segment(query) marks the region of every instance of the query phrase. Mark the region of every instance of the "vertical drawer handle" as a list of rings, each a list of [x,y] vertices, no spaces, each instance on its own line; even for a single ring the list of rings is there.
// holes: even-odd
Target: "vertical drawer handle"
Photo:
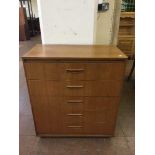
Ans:
[[[69,116],[82,116],[84,114],[66,114]]]
[[[80,72],[84,71],[84,69],[66,69],[67,72]]]
[[[82,128],[84,126],[66,126],[69,128]]]
[[[83,88],[83,85],[67,85],[69,86],[65,86],[68,88]]]
[[[70,103],[82,103],[84,101],[80,100],[70,100],[66,102]]]

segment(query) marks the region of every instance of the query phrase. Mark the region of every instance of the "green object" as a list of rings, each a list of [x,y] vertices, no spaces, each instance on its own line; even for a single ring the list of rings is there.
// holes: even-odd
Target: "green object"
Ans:
[[[121,11],[130,12],[134,12],[135,10],[135,0],[122,0]]]

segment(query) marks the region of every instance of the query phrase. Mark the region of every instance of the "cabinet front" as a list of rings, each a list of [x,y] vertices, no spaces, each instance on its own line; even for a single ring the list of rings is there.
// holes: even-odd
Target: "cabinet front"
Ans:
[[[38,60],[32,61],[33,60],[24,62],[24,66],[27,80],[32,108],[37,135],[113,135],[121,91],[123,81],[124,69],[125,66],[123,61],[88,61],[90,62],[82,61],[81,62],[77,61],[72,62],[52,61],[47,60],[41,61]]]

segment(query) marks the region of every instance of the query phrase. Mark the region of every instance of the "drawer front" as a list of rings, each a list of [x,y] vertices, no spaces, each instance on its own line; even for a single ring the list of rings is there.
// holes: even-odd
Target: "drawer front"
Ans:
[[[106,97],[86,97],[85,100],[85,130],[84,132],[88,134],[105,134],[110,135],[114,133],[115,120],[116,120],[117,113],[119,102],[119,97],[110,97],[112,98]]]
[[[38,96],[31,96],[31,100],[32,104],[33,112],[35,123],[37,133],[42,134],[113,134],[116,117],[118,108],[119,101],[119,97],[54,97],[48,96],[44,97]]]
[[[120,96],[122,85],[122,81],[69,81],[64,83],[59,81],[46,81],[47,94],[50,96]],[[34,93],[38,92],[39,90],[34,90]],[[42,92],[42,88],[40,87],[40,93]]]
[[[89,81],[91,82],[85,81],[85,94],[83,95],[88,96],[120,96],[122,85],[122,81]]]
[[[64,89],[64,96],[84,96],[85,86],[85,82],[83,81],[67,81],[69,82],[65,82]]]
[[[36,130],[37,134],[80,134],[103,134],[107,135],[113,134],[118,106],[120,93],[122,86],[124,70],[124,62],[108,62],[98,63],[94,62],[84,63],[77,62],[73,63],[67,63],[31,62],[27,62],[24,64],[29,90]]]
[[[44,79],[47,80],[61,80],[62,78],[63,69],[61,64],[59,63],[42,63],[44,71]]]
[[[44,67],[43,63],[37,62],[25,62],[24,65],[25,72],[26,74],[26,78],[29,79],[35,80],[36,79],[43,79],[44,77],[43,67]]]
[[[134,28],[135,24],[135,19],[133,18],[121,18],[120,22],[120,26],[133,26]]]
[[[63,123],[62,128],[62,132],[60,134],[74,135],[79,135],[82,134],[80,135],[84,134],[84,126],[82,125],[69,125],[65,123]]]
[[[119,104],[119,98],[121,97],[84,97],[84,107],[85,111],[91,112],[92,111],[104,111],[109,112],[109,111],[113,113],[116,108],[117,110],[117,108]]]
[[[122,85],[122,81],[71,81],[63,83],[64,82],[54,81],[46,81],[47,93],[50,96],[120,96]],[[40,88],[40,93],[42,92],[42,88]]]
[[[127,52],[131,52],[132,51],[132,47],[134,42],[134,40],[119,40],[118,47],[122,50]]]
[[[68,81],[69,80],[84,80],[85,78],[85,64],[81,63],[64,63],[60,65],[63,65],[63,77],[62,77],[63,79]]]
[[[135,33],[135,27],[133,26],[129,27],[125,26],[121,26],[119,30],[119,35],[134,35]]]
[[[63,107],[63,111],[65,115],[74,114],[78,116],[79,114],[79,117],[82,113],[83,115],[84,105],[84,97],[64,97],[64,100],[62,104],[63,104],[62,107]]]
[[[28,79],[35,79],[53,80],[62,80],[66,81],[89,80],[121,80],[123,79],[124,69],[124,63],[120,62],[113,62],[97,63],[93,62],[87,63],[82,63],[78,62],[72,63],[52,63],[44,62],[40,63],[34,62],[28,62],[24,64],[26,72],[27,78]]]
[[[125,67],[124,63],[115,62],[113,63],[108,62],[106,63],[87,63],[86,65],[86,69],[85,80],[122,80],[124,77],[124,67]]]
[[[29,92],[31,96],[46,96],[47,95],[46,92],[46,85],[45,81],[39,80],[28,80],[28,82]]]
[[[49,96],[53,96],[57,97],[62,96],[60,97],[64,96],[63,83],[60,81],[45,81],[46,85],[45,88],[46,86],[47,95]]]
[[[61,106],[60,106],[63,100],[62,98],[51,97],[43,96],[45,97],[39,96],[30,96],[31,101],[32,111],[33,113],[36,130],[37,133],[40,134],[48,134],[52,133],[56,134],[61,133],[62,119],[62,115]]]

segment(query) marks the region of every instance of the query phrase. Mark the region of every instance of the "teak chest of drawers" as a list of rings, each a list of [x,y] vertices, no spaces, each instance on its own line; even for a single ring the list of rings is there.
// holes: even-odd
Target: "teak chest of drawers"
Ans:
[[[121,91],[124,77],[125,61],[127,58],[116,46],[86,45],[36,45],[32,50],[22,57],[26,76],[29,93],[35,126],[36,134],[39,136],[113,136],[114,134],[115,126],[119,104]]]

